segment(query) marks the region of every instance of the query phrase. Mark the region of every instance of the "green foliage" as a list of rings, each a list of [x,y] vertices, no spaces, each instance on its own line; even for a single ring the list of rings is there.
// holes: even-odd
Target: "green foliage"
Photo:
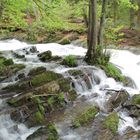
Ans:
[[[118,114],[115,112],[113,113],[112,113],[108,116],[106,118],[104,122],[105,127],[106,127],[111,130],[114,134],[116,134],[118,130],[119,118]]]
[[[31,82],[32,86],[37,87],[35,86],[39,86],[46,83],[50,82],[54,80],[58,80],[56,79],[61,78],[61,75],[55,73],[50,71],[46,71],[48,72],[45,72],[35,76],[35,77],[32,78]]]
[[[76,67],[77,65],[77,61],[75,56],[71,55],[67,56],[63,59],[63,60],[62,64],[70,67]]]
[[[96,115],[99,111],[100,110],[96,107],[92,107],[90,108],[81,114],[72,122],[72,126],[75,128],[78,128],[79,127],[87,124],[94,119]]]
[[[139,95],[134,95],[132,98],[132,103],[136,105],[138,104],[139,106],[140,102],[140,95],[138,94]]]
[[[101,67],[105,72],[107,76],[112,77],[115,79],[115,80],[124,82],[125,79],[124,76],[123,77],[119,69],[114,66],[115,65],[108,63],[110,64],[108,64],[104,66],[102,65]]]

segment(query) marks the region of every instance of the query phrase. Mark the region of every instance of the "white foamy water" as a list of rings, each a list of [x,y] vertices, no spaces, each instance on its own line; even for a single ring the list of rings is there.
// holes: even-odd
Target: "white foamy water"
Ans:
[[[128,51],[124,50],[108,50],[112,53],[110,61],[119,67],[124,75],[129,77],[134,81],[137,88],[125,87],[124,87],[122,83],[117,82],[112,78],[107,77],[103,71],[94,67],[90,66],[80,66],[76,68],[66,68],[63,66],[59,66],[52,64],[48,64],[50,63],[45,64],[41,62],[37,59],[37,54],[31,54],[27,56],[26,55],[27,61],[17,60],[13,60],[17,63],[23,63],[27,65],[26,69],[29,69],[25,71],[28,72],[30,67],[31,68],[35,66],[45,66],[45,67],[53,70],[59,73],[65,74],[65,76],[70,76],[66,74],[68,70],[73,69],[78,69],[82,70],[83,68],[85,73],[88,71],[84,69],[89,69],[90,71],[89,72],[90,76],[86,75],[88,80],[91,85],[91,86],[90,90],[87,86],[87,83],[81,78],[79,78],[75,79],[75,78],[71,76],[73,80],[75,84],[75,88],[78,94],[86,96],[87,97],[89,102],[98,104],[102,110],[103,108],[104,110],[104,104],[108,99],[110,96],[106,94],[106,89],[113,89],[118,90],[123,89],[127,90],[130,95],[139,94],[140,88],[140,55],[136,55]],[[14,39],[12,40],[0,41],[0,51],[8,51],[12,50],[17,52],[21,54],[24,48],[28,49],[32,46],[36,46],[36,47],[39,52],[43,52],[48,50],[52,51],[52,54],[55,55],[63,56],[68,55],[72,55],[85,56],[87,50],[84,48],[72,45],[62,45],[54,43],[42,44],[35,44],[33,45],[18,41]],[[35,131],[35,129],[29,129],[23,124],[19,124],[18,127],[18,131],[10,132],[10,128],[15,125],[17,125],[10,119],[11,118],[1,114],[0,119],[0,140],[8,140],[8,136],[12,138],[9,140],[26,140],[27,136]],[[125,131],[125,129],[129,126],[137,130],[139,129],[139,126],[136,126],[135,120],[134,120],[125,113],[123,112],[119,112],[120,117],[124,119],[122,121],[120,118],[119,129],[120,134]],[[74,139],[78,138],[80,140],[80,136],[76,133],[72,131],[67,134],[68,135],[63,134],[61,138],[65,140]],[[97,83],[94,79],[95,75],[99,80],[101,82]],[[9,52],[8,54],[5,55],[8,57],[12,57]],[[7,83],[2,83],[3,86],[9,84]]]

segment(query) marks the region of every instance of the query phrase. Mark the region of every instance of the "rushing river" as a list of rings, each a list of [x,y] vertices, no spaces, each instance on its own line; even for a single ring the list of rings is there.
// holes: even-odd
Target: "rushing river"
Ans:
[[[140,90],[140,54],[138,55],[126,50],[108,50],[111,54],[110,62],[114,64],[121,70],[123,75],[131,78],[134,83],[135,87],[129,87],[123,86],[123,84],[115,81],[113,78],[108,78],[104,72],[104,71],[93,66],[89,66],[82,63],[76,68],[67,68],[63,66],[53,63],[43,63],[39,61],[36,54],[31,54],[26,56],[26,61],[15,59],[11,54],[11,50],[17,52],[22,55],[22,54],[26,54],[26,50],[30,49],[31,46],[35,46],[39,52],[43,52],[48,50],[52,51],[52,54],[62,56],[71,55],[84,56],[87,50],[83,48],[78,46],[68,45],[62,45],[54,43],[44,44],[35,44],[33,45],[18,41],[19,40],[12,40],[0,41],[0,49],[7,58],[13,58],[14,60],[15,63],[24,63],[26,66],[24,72],[27,73],[34,67],[43,66],[47,68],[47,70],[51,70],[62,74],[66,77],[71,77],[75,85],[75,88],[79,96],[83,96],[86,98],[86,102],[88,102],[91,104],[98,104],[101,110],[104,110],[104,105],[108,97],[106,94],[106,88],[112,90],[119,90],[124,89],[132,96],[135,94],[139,94]],[[6,107],[5,101],[1,99],[0,102],[0,140],[26,140],[27,136],[33,133],[37,128],[32,128],[28,129],[24,124],[17,124],[11,120],[9,114],[5,114],[1,113]],[[65,121],[56,121],[56,123],[60,137],[60,139],[67,140],[86,140],[84,139],[90,140],[90,130],[88,129],[84,130],[80,132],[75,131],[69,128],[69,110],[67,113]],[[122,135],[128,126],[130,126],[136,130],[139,130],[140,128],[136,123],[136,120],[128,116],[127,112],[118,111],[119,116],[124,119],[122,120],[120,119],[118,132]],[[89,75],[88,78],[90,82],[91,88],[89,89],[83,79],[76,79],[66,72],[71,69],[79,69],[86,73],[90,73],[90,77]],[[10,82],[4,82],[0,83],[1,88],[16,81],[12,76]],[[94,78],[92,78],[96,76],[101,82],[97,84]],[[18,132],[15,127],[18,126]],[[96,92],[98,96],[94,96]]]

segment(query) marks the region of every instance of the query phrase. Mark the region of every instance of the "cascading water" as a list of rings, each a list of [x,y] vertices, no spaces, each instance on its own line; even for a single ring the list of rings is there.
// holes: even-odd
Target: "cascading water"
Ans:
[[[23,63],[27,66],[24,70],[25,74],[27,74],[31,68],[41,66],[43,66],[50,70],[63,74],[66,77],[70,77],[73,82],[73,86],[77,92],[80,97],[84,98],[84,103],[82,103],[78,106],[82,106],[82,109],[87,106],[93,105],[94,104],[98,105],[103,112],[106,113],[105,105],[110,96],[108,93],[109,90],[114,90],[118,91],[123,89],[127,91],[131,96],[135,94],[139,94],[140,88],[140,80],[139,76],[140,64],[140,55],[136,55],[128,51],[122,50],[107,50],[111,52],[111,59],[110,61],[116,65],[122,71],[123,75],[130,77],[134,82],[137,88],[126,87],[121,83],[117,82],[112,78],[107,77],[103,70],[92,66],[84,65],[84,64],[75,68],[67,68],[63,66],[53,63],[43,63],[39,61],[36,54],[31,54],[27,55],[26,54],[26,50],[29,50],[32,45],[27,44],[16,40],[7,40],[5,41],[0,41],[0,51],[2,51],[5,56],[9,58],[13,58],[15,63]],[[37,128],[28,129],[24,124],[17,124],[11,120],[9,114],[0,113],[0,140],[26,140],[26,137],[35,131]],[[55,121],[58,128],[60,139],[67,140],[78,140],[85,139],[89,140],[92,139],[91,128],[83,128],[83,130],[75,131],[69,127],[71,119],[71,110],[67,109],[66,112],[66,118],[62,121]],[[61,45],[54,43],[48,44],[34,44],[39,52],[43,52],[51,49],[53,55],[65,56],[71,54],[73,55],[84,56],[87,50],[81,47],[77,47],[72,45]],[[118,113],[121,118],[119,124],[119,132],[121,136],[128,126],[130,126],[136,130],[140,129],[140,128],[137,124],[137,121],[130,117],[128,115],[125,111],[118,110]],[[26,55],[26,62],[25,60],[18,60],[12,57],[10,49],[16,52]],[[69,72],[69,70],[80,70],[84,73],[82,75],[72,76]],[[10,77],[11,79],[9,83],[9,81],[4,81],[0,84],[1,88],[6,85],[11,83],[11,82],[15,82],[14,78]],[[3,100],[0,100],[0,112],[4,112],[3,111],[6,105]],[[75,109],[73,113],[74,115]]]

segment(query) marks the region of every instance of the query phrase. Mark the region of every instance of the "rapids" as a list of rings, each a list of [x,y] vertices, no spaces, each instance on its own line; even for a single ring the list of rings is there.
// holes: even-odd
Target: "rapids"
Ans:
[[[107,77],[103,70],[100,69],[93,66],[89,66],[84,64],[84,63],[79,66],[75,68],[67,68],[63,66],[53,63],[43,63],[39,61],[36,54],[31,54],[27,56],[24,50],[29,50],[31,46],[35,46],[39,52],[43,52],[48,50],[52,51],[52,54],[55,55],[64,56],[72,54],[72,55],[83,56],[86,54],[86,49],[79,46],[75,46],[71,44],[69,45],[62,45],[54,43],[44,44],[28,44],[14,39],[10,40],[0,41],[0,49],[7,58],[13,58],[15,63],[23,63],[27,66],[23,71],[27,74],[31,68],[41,66],[46,66],[47,70],[51,70],[62,74],[66,77],[71,77],[73,81],[75,90],[80,97],[84,97],[86,102],[90,104],[98,104],[101,110],[105,110],[104,105],[110,95],[106,95],[107,90],[105,89],[116,90],[125,89],[131,96],[135,94],[139,94],[140,90],[140,73],[139,75],[140,69],[140,54],[135,54],[127,50],[108,50],[111,54],[110,62],[114,64],[121,70],[122,74],[126,76],[131,78],[136,86],[135,88],[123,86],[123,84],[116,81],[112,78]],[[0,101],[0,140],[26,140],[27,136],[33,133],[37,128],[33,128],[29,129],[23,124],[17,124],[11,120],[9,115],[1,113],[6,107],[4,99]],[[68,109],[66,112],[66,117],[64,121],[56,121],[56,123],[60,137],[60,139],[65,140],[83,140],[85,139],[90,140],[91,130],[87,128],[79,132],[72,130],[69,126],[69,118],[70,112]],[[122,120],[120,119],[118,132],[122,135],[128,126],[130,126],[136,130],[140,130],[140,126],[136,125],[136,120],[134,120],[125,112],[118,111],[119,116],[124,119]],[[81,69],[84,73],[88,73],[87,77],[88,77],[90,88],[87,85],[83,79],[79,77],[75,78],[66,72],[71,69]],[[16,59],[11,55],[11,51],[13,51],[26,55],[27,61],[20,60]],[[14,77],[10,77],[10,80],[0,83],[0,88],[4,87],[5,85],[10,84],[15,81]]]

